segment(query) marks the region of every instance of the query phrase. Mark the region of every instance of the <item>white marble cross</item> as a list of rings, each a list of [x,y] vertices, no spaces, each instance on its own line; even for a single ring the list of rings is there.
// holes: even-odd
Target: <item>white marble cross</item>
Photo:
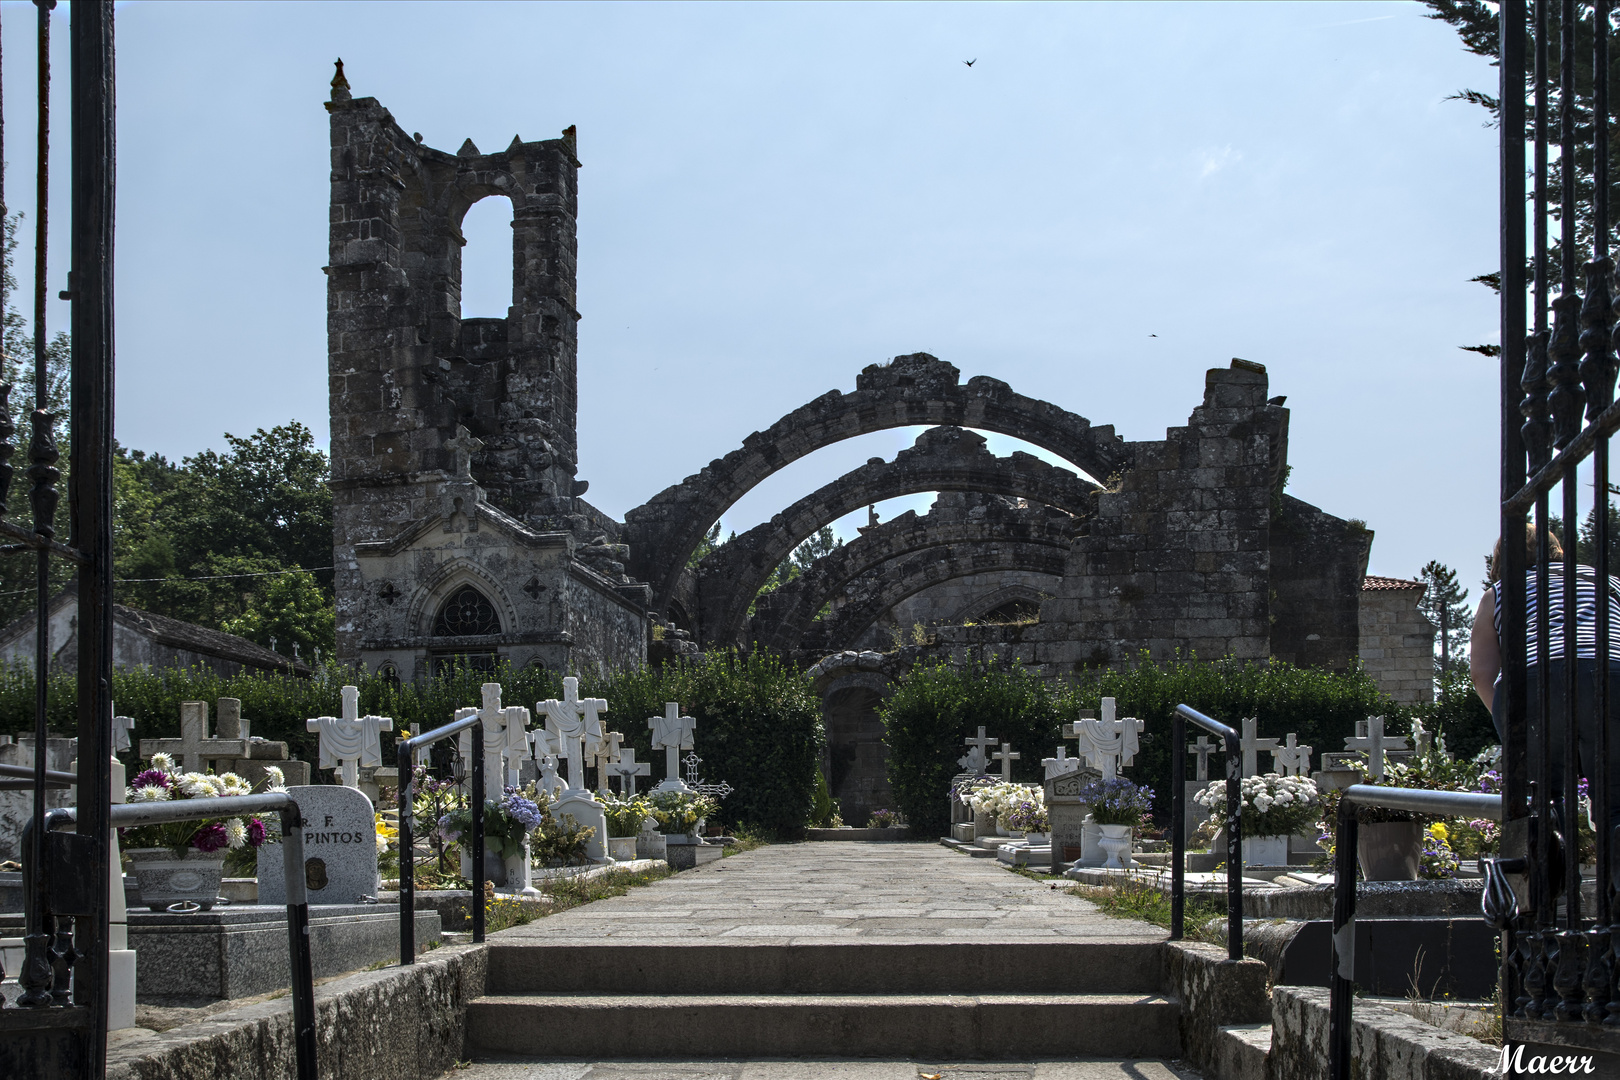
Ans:
[[[360,717],[358,706],[359,687],[345,686],[341,688],[343,717],[320,717],[306,720],[306,730],[319,733],[319,768],[340,770],[342,786],[359,789],[358,766],[377,767],[382,765],[380,746],[380,732],[393,730],[392,718],[373,716]]]
[[[562,700],[550,699],[537,704],[536,711],[545,713],[547,729],[557,741],[561,755],[568,760],[568,791],[585,792],[584,773],[587,755],[594,755],[600,748],[604,735],[599,715],[609,710],[605,699],[587,698],[582,700],[578,695],[578,678],[570,676],[564,679],[564,696]]]
[[[1021,758],[1021,753],[1012,751],[1010,743],[1002,742],[1000,750],[990,756],[1001,763],[1002,782],[1011,782],[1012,762]]]
[[[181,702],[180,739],[144,739],[140,741],[140,756],[146,759],[159,752],[174,756],[185,770],[199,772],[208,771],[210,760],[247,757],[247,740],[235,739],[226,740],[210,738],[208,734],[208,706],[205,701]]]
[[[431,744],[425,744],[414,748],[413,753],[414,766],[423,767],[429,765],[431,761]],[[412,723],[409,728],[412,739],[421,733],[421,723]]]
[[[636,776],[650,776],[650,763],[644,762],[638,763],[635,759],[635,747],[627,746],[621,749],[617,758],[609,767],[610,771],[618,775],[621,781],[621,796],[628,798],[636,794]]]
[[[126,716],[114,715],[112,719],[113,747],[115,753],[131,750],[131,733],[136,723],[134,718]],[[112,709],[116,714],[116,705]]]
[[[563,784],[557,775],[558,761],[558,740],[543,727],[537,727],[527,732],[539,778],[537,786],[554,797],[561,791]]]
[[[528,728],[531,720],[530,710],[523,706],[502,706],[502,686],[497,681],[481,684],[482,706],[475,710],[457,710],[457,717],[462,718],[474,711],[479,716],[483,729],[483,746],[486,795],[499,799],[504,786],[517,786],[521,759],[529,754]],[[471,752],[471,732],[465,728],[458,736],[460,750],[465,759]]]
[[[1145,727],[1144,721],[1134,718],[1116,718],[1116,703],[1113,697],[1103,697],[1100,719],[1080,719],[1075,725],[1081,753],[1092,767],[1098,769],[1105,782],[1117,778],[1118,770],[1132,763],[1135,754],[1139,749],[1139,735]]]
[[[1201,781],[1208,781],[1208,760],[1211,754],[1215,753],[1219,748],[1204,735],[1200,735],[1194,744],[1189,744],[1188,752],[1197,755],[1198,759],[1196,767],[1195,779]]]
[[[1296,744],[1296,733],[1287,733],[1285,743],[1272,751],[1276,771],[1281,775],[1310,776],[1310,762],[1313,749],[1310,745]]]
[[[678,702],[666,702],[666,711],[664,717],[649,717],[647,723],[652,732],[651,746],[655,750],[662,748],[666,751],[666,779],[654,790],[687,790],[687,786],[679,774],[679,750],[694,748],[695,720],[689,716],[681,716]]]
[[[1042,763],[1045,770],[1044,777],[1048,780],[1080,770],[1082,762],[1079,758],[1068,758],[1065,745],[1061,744],[1057,748],[1056,757],[1042,758]]]
[[[987,751],[997,746],[998,740],[986,737],[986,727],[981,725],[978,729],[977,737],[969,737],[963,741],[970,747],[968,754],[959,759],[959,764],[967,773],[982,774],[988,772],[988,762]]]
[[[594,763],[597,773],[599,792],[605,795],[611,793],[609,783],[612,765],[620,755],[624,735],[615,731],[608,731],[605,735],[595,758]]]
[[[1252,777],[1258,775],[1258,752],[1264,750],[1273,753],[1279,744],[1275,738],[1257,738],[1258,719],[1253,717],[1241,720],[1241,730],[1240,747],[1242,759],[1242,777]]]
[[[1389,750],[1404,750],[1408,748],[1405,738],[1384,735],[1385,717],[1375,716],[1357,724],[1357,736],[1345,740],[1345,751],[1366,751],[1369,764],[1369,776],[1375,782],[1382,781],[1385,769],[1385,753]]]

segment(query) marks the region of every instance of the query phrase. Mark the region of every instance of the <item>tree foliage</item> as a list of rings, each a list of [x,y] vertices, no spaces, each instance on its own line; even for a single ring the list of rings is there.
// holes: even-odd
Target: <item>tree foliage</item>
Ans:
[[[1466,603],[1467,590],[1459,586],[1456,572],[1440,562],[1431,560],[1420,570],[1420,577],[1427,587],[1419,608],[1437,629],[1435,644],[1435,672],[1437,678],[1446,672],[1461,670],[1466,673],[1468,664],[1467,649],[1471,633],[1473,611]]]

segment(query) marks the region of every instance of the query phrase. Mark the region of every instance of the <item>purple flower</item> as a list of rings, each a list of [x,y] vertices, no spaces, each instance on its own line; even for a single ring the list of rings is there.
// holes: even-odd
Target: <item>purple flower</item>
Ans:
[[[169,790],[172,786],[172,780],[168,773],[160,769],[147,769],[138,774],[134,779],[131,786],[136,788],[143,787],[160,787]]]
[[[266,829],[262,820],[255,817],[250,819],[247,828],[247,838],[250,845],[256,849],[264,843],[266,836]]]
[[[201,852],[210,853],[227,848],[229,841],[224,825],[216,822],[202,826],[192,838],[192,846]]]

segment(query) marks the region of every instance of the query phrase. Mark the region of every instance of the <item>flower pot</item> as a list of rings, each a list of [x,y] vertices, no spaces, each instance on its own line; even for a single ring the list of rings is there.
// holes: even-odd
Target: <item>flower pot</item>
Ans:
[[[622,862],[634,860],[637,856],[637,837],[609,837],[607,841],[609,855],[613,860]]]
[[[667,839],[665,835],[659,832],[642,832],[635,838],[635,850],[638,858],[651,859],[667,859]]]
[[[1099,844],[1107,856],[1103,868],[1118,869],[1131,868],[1134,864],[1130,857],[1130,850],[1132,842],[1132,826],[1127,824],[1119,825],[1102,824],[1098,826],[1102,834]]]
[[[1420,822],[1381,822],[1358,825],[1357,855],[1363,877],[1369,881],[1416,881],[1419,876],[1424,828]]]
[[[1046,845],[1050,844],[1051,840],[1050,833],[1042,832],[1029,832],[1025,834],[1025,839],[1033,846]]]
[[[500,855],[498,849],[493,849],[486,839],[483,863],[483,880],[492,881],[497,887],[504,886],[507,882],[506,864]],[[468,851],[463,847],[460,852],[460,875],[470,881],[474,880],[471,859]]]
[[[998,819],[995,824],[995,835],[1005,837],[1011,835],[1010,830]]]
[[[138,848],[126,851],[140,887],[142,901],[153,912],[164,912],[183,905],[196,905],[196,909],[210,910],[219,896],[223,874],[224,852],[208,853],[187,849],[177,856],[173,850],[165,848]]]
[[[973,811],[974,839],[996,834],[996,823],[994,817],[979,811]]]
[[[1242,857],[1244,866],[1288,866],[1288,836],[1244,836],[1242,840]]]

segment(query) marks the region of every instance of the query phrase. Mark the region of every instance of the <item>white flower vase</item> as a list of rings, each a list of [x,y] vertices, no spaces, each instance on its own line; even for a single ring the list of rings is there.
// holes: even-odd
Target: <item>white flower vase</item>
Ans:
[[[1119,825],[1103,824],[1098,826],[1102,833],[1099,843],[1107,858],[1103,865],[1106,869],[1129,869],[1135,865],[1130,855],[1132,840],[1132,826],[1127,824]]]
[[[1245,866],[1261,866],[1272,867],[1288,865],[1288,836],[1266,836],[1252,837],[1244,836],[1242,840],[1242,857]]]
[[[1011,831],[1005,826],[999,818],[995,821],[995,835],[1005,837],[1011,835]]]

